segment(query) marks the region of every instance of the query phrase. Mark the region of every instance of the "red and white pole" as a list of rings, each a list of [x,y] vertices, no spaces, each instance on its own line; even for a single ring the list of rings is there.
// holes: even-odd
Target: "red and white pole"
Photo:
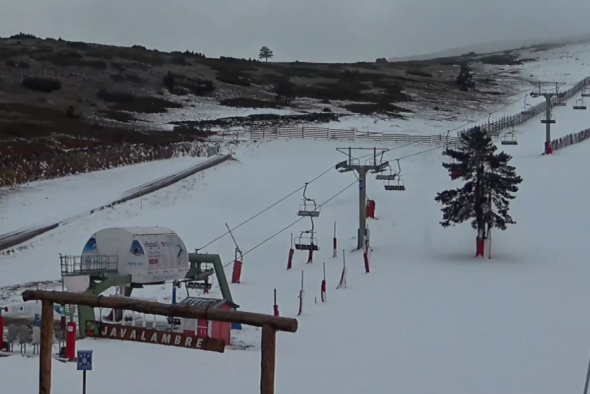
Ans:
[[[370,250],[369,239],[366,239],[365,243],[364,260],[365,270],[368,275],[370,272]]]
[[[288,259],[287,270],[293,269],[292,268],[292,263],[294,254],[293,239],[293,233],[291,233],[291,244],[289,252]]]
[[[336,222],[334,222],[334,227],[333,244],[333,258],[337,258],[337,243],[336,226]]]
[[[346,289],[346,271],[345,256],[345,252],[343,248],[343,267],[339,283],[336,289]]]
[[[242,262],[236,259],[234,262],[232,274],[232,283],[240,283],[241,274],[242,266]]]
[[[310,249],[309,250],[308,259],[307,263],[309,264],[313,263],[313,259],[314,247],[313,241],[309,246]]]
[[[299,308],[297,316],[303,315],[302,314],[303,310],[303,306],[304,286],[304,273],[302,270],[301,275],[301,288],[299,294]]]
[[[274,297],[273,314],[275,316],[279,316],[279,311],[277,303],[277,291],[278,290],[274,289]]]
[[[327,302],[326,282],[326,278],[325,261],[323,264],[323,279],[321,283],[321,301],[323,302]]]

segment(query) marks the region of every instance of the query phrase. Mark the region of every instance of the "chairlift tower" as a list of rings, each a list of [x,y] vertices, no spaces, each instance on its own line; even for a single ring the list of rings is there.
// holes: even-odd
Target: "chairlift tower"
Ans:
[[[383,155],[390,149],[384,148],[349,148],[336,148],[337,151],[346,155],[348,159],[336,164],[335,169],[342,173],[352,171],[356,171],[358,175],[359,195],[359,219],[358,240],[357,249],[361,250],[365,246],[366,228],[366,176],[368,172],[379,173],[386,171],[389,167],[389,163],[383,160]],[[353,152],[365,152],[372,151],[372,154],[368,155],[356,156]],[[370,156],[363,161],[360,160]]]
[[[538,82],[538,91],[530,93],[530,97],[544,97],[546,101],[545,118],[540,121],[546,125],[546,137],[544,153],[547,154],[552,154],[551,143],[551,124],[557,123],[552,117],[552,106],[565,106],[567,104],[561,101],[565,96],[565,92],[559,92],[559,88],[565,85],[565,83],[559,82]],[[557,98],[555,104],[553,105],[551,101],[553,97]],[[550,84],[551,88],[543,88],[543,86],[548,86]]]

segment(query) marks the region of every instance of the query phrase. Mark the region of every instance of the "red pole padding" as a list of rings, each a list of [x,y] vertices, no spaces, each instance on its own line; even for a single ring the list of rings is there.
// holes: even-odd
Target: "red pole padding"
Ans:
[[[311,244],[308,256],[308,260],[307,262],[308,264],[313,263],[313,251],[314,253],[313,246],[315,245]]]
[[[241,272],[242,266],[242,262],[235,260],[234,263],[232,274],[232,283],[240,283]]]
[[[274,305],[273,308],[273,315],[278,317],[279,316],[279,312],[278,305]]]
[[[477,237],[476,240],[476,257],[484,257],[485,243],[485,238],[481,238]]]
[[[294,249],[291,248],[289,251],[288,261],[287,270],[293,269],[292,268],[292,262],[294,254]]]
[[[326,302],[326,281],[324,278],[321,283],[321,298],[322,302]]]
[[[550,142],[546,142],[545,145],[545,154],[552,154],[552,147]]]
[[[66,342],[66,347],[65,358],[72,360],[76,359],[76,323],[70,322],[67,323]]]

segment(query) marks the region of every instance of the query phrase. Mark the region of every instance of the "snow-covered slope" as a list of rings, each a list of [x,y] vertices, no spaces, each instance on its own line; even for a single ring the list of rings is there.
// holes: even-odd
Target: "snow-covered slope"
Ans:
[[[518,128],[519,146],[502,148],[514,154],[514,164],[524,180],[511,212],[518,223],[505,232],[493,233],[492,260],[474,260],[475,234],[468,225],[443,230],[439,225],[441,207],[433,200],[436,193],[454,184],[441,166],[442,151],[424,147],[390,145],[385,159],[400,159],[407,192],[386,192],[379,180],[368,181],[368,197],[376,201],[378,220],[371,220],[372,273],[364,274],[360,252],[352,251],[356,243],[358,199],[354,175],[331,170],[310,185],[307,193],[321,203],[329,200],[315,224],[320,247],[313,264],[305,264],[306,253],[297,251],[292,271],[285,270],[291,234],[310,228],[304,219],[267,242],[263,242],[297,220],[298,193],[234,231],[240,246],[246,253],[241,284],[232,286],[233,297],[243,310],[272,313],[273,291],[276,287],[281,315],[296,316],[301,270],[305,272],[305,298],[297,334],[280,334],[277,346],[277,392],[289,394],[324,391],[348,394],[363,392],[377,393],[544,394],[579,392],[583,384],[590,344],[588,310],[590,266],[583,246],[590,237],[587,210],[587,183],[582,169],[590,165],[590,142],[570,147],[550,156],[541,156],[545,127],[536,119]],[[236,153],[239,162],[224,164],[202,176],[190,178],[138,201],[131,201],[113,209],[74,222],[36,241],[33,248],[0,261],[0,286],[59,277],[58,253],[78,254],[90,234],[103,227],[161,225],[177,231],[190,248],[199,248],[225,232],[225,222],[234,227],[345,159],[335,147],[368,147],[373,145],[325,141],[280,141],[243,145]],[[89,391],[155,394],[170,390],[185,391],[198,389],[213,394],[235,391],[258,392],[260,367],[259,330],[250,328],[235,333],[235,342],[251,346],[246,350],[229,350],[224,354],[111,341],[82,340],[78,349],[94,349],[95,369],[89,376]],[[12,392],[33,392],[36,386],[37,360],[12,357],[0,360],[0,378]],[[556,109],[555,138],[590,126],[590,111],[574,111],[570,106]],[[54,363],[53,384],[56,392],[67,394],[79,392],[80,378],[73,365]],[[337,222],[339,246],[347,251],[348,289],[335,290],[343,262],[331,257],[332,223]],[[225,263],[232,261],[234,245],[227,235],[203,250],[220,254]],[[136,296],[170,299],[170,285],[137,290]],[[319,296],[323,261],[327,267],[328,303],[314,303]]]

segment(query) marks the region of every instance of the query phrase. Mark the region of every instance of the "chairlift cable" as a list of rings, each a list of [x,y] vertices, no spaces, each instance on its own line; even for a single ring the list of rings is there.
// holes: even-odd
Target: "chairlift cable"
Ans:
[[[259,216],[266,212],[287,199],[304,189],[305,185],[295,190],[266,208],[252,216],[236,226],[231,229],[233,231],[244,225]],[[326,170],[311,180],[306,184],[311,184],[329,172],[335,169],[333,165]],[[229,234],[231,233],[228,231],[224,233],[198,249],[199,250],[203,249]],[[362,158],[367,157],[373,154],[368,154],[361,157]]]
[[[251,252],[265,243],[269,241],[275,237],[279,235],[304,219],[306,217],[301,217],[287,226],[272,235],[255,246],[247,251],[243,253],[243,256]],[[319,205],[321,207],[325,205],[338,196],[343,193],[351,187],[358,183],[356,179],[355,181],[350,184],[340,191]],[[226,267],[234,263],[231,262],[223,266]]]

